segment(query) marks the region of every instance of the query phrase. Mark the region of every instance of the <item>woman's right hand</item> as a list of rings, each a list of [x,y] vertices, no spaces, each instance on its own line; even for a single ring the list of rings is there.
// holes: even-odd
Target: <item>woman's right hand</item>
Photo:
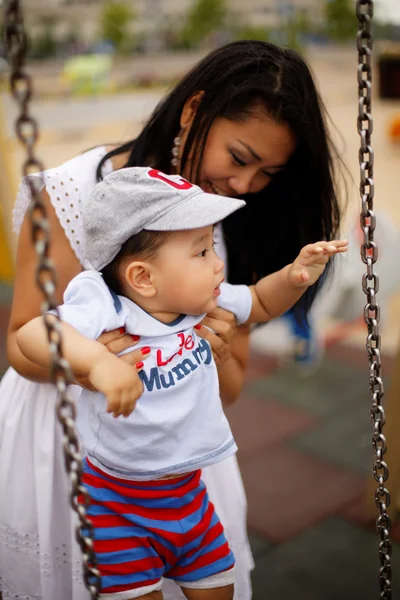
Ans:
[[[112,354],[116,355],[129,348],[137,345],[140,341],[140,337],[127,334],[123,328],[103,333],[97,340],[99,342],[103,344]],[[150,349],[147,347],[131,351],[119,357],[119,358],[139,371],[143,368],[143,360],[150,355]],[[95,391],[95,389],[87,377],[80,376],[76,378],[77,383],[82,387],[91,391]]]

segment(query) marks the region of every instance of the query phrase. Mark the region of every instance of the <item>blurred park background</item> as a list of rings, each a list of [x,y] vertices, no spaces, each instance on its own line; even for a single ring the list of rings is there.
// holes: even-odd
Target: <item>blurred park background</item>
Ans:
[[[29,68],[34,84],[33,112],[40,126],[38,153],[46,166],[52,167],[92,146],[132,140],[166,90],[211,49],[235,39],[262,39],[296,48],[309,62],[330,117],[329,126],[348,169],[348,208],[343,232],[352,240],[352,267],[338,275],[313,314],[316,353],[306,368],[295,359],[297,342],[284,319],[254,332],[248,382],[241,399],[228,413],[240,447],[239,457],[249,500],[249,528],[256,564],[254,575],[254,600],[263,600],[271,596],[283,599],[377,599],[377,539],[373,532],[374,513],[366,498],[372,498],[368,379],[361,284],[364,267],[359,259],[358,195],[357,69],[355,0],[76,0],[26,0],[23,4],[29,39]],[[398,264],[400,242],[400,0],[375,1],[373,95],[377,236],[380,254],[377,270],[382,279],[378,299],[383,309],[381,326],[385,383],[400,365],[397,354],[400,335],[400,270]],[[19,182],[23,152],[14,135],[13,124],[17,111],[8,93],[7,70],[0,45],[0,376],[6,367],[5,337],[11,299],[16,241],[11,228],[12,208]],[[394,517],[400,503],[400,450],[391,453]],[[390,398],[391,440],[397,440],[400,410]],[[400,557],[396,543],[394,554],[394,589],[400,593]],[[394,521],[393,540],[400,544],[400,524]]]

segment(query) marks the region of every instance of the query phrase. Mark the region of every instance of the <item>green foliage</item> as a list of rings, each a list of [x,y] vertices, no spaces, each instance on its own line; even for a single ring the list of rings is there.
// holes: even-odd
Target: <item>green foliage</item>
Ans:
[[[325,7],[326,33],[331,39],[337,42],[345,42],[355,38],[357,27],[357,21],[355,11],[355,0],[326,0]]]
[[[190,48],[198,46],[207,36],[223,27],[227,13],[226,0],[197,0],[189,10],[186,17],[186,21],[181,33],[181,42],[183,47]]]
[[[304,49],[303,47],[304,37],[312,32],[312,26],[311,26],[307,11],[299,11],[282,24],[281,35],[283,44],[301,53],[302,53]]]
[[[308,10],[305,9],[297,11],[296,16],[292,20],[294,24],[296,31],[298,35],[307,35],[313,32],[313,28],[310,19]]]
[[[55,18],[49,16],[42,19],[40,30],[40,33],[30,40],[31,54],[34,58],[43,59],[50,58],[56,55],[58,46],[54,31],[56,23]]]
[[[135,15],[130,5],[123,1],[113,0],[109,0],[104,3],[100,17],[100,30],[102,39],[111,42],[117,50],[121,50],[130,42],[129,25]]]
[[[373,27],[373,35],[376,40],[395,41],[400,41],[400,35],[399,28],[393,23],[387,22],[383,22],[375,20]]]
[[[232,38],[236,40],[245,39],[255,39],[263,41],[272,41],[283,45],[288,46],[301,52],[303,49],[303,39],[307,34],[311,33],[312,29],[307,10],[300,10],[288,19],[282,22],[278,29],[270,30],[263,27],[255,26],[248,24],[239,25],[236,19],[231,27]]]
[[[270,32],[265,28],[261,27],[257,27],[250,25],[243,25],[245,26],[235,28],[233,32],[233,40],[249,40],[270,41]]]

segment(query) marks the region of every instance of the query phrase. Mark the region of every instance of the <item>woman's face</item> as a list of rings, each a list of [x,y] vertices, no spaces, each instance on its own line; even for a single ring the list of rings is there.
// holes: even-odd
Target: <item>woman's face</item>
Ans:
[[[242,122],[234,122],[222,117],[215,120],[210,130],[204,150],[199,180],[195,182],[206,192],[227,196],[242,196],[249,193],[257,193],[263,189],[271,182],[272,178],[284,168],[296,148],[296,137],[287,125],[277,124],[262,113],[258,113]],[[191,161],[188,161],[183,174],[185,178],[190,179]],[[192,171],[196,172],[196,162]]]

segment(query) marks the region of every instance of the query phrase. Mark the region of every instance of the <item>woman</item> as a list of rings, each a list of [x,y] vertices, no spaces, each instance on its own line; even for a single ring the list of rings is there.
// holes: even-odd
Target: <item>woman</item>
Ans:
[[[308,67],[296,52],[259,41],[244,41],[226,45],[207,56],[185,77],[158,106],[138,138],[117,148],[96,148],[45,174],[44,199],[48,207],[53,235],[52,254],[58,273],[58,301],[71,278],[85,265],[84,241],[80,221],[80,202],[84,202],[96,182],[111,170],[134,165],[149,165],[169,173],[178,172],[210,193],[241,196],[247,201],[246,208],[228,218],[216,232],[217,251],[227,262],[227,279],[233,283],[250,283],[292,261],[302,246],[317,239],[333,239],[338,232],[340,213],[333,181],[333,151],[325,125],[323,107]],[[30,246],[29,223],[25,213],[29,198],[24,184],[16,204],[15,223],[19,236],[15,290],[9,330],[8,351],[11,366],[1,385],[0,422],[0,489],[5,490],[0,501],[0,565],[4,600],[17,593],[28,600],[80,600],[88,597],[81,587],[79,553],[72,555],[75,547],[68,537],[70,515],[68,511],[66,478],[63,469],[59,428],[55,421],[55,393],[46,371],[40,371],[19,354],[15,340],[19,327],[39,313],[41,299],[32,279],[36,259]],[[246,536],[246,501],[235,457],[203,471],[203,476],[236,557],[237,577],[235,600],[251,599],[250,574],[252,563]],[[220,309],[205,318],[200,334],[209,340],[218,365],[222,398],[227,405],[234,401],[242,388],[248,356],[249,330],[236,328],[231,315]],[[118,331],[102,335],[101,340],[114,354],[132,346],[132,339]],[[318,289],[312,287],[296,310],[301,314],[308,311]],[[122,358],[134,365],[143,357],[135,350]],[[179,598],[178,590],[169,590],[172,598]]]

